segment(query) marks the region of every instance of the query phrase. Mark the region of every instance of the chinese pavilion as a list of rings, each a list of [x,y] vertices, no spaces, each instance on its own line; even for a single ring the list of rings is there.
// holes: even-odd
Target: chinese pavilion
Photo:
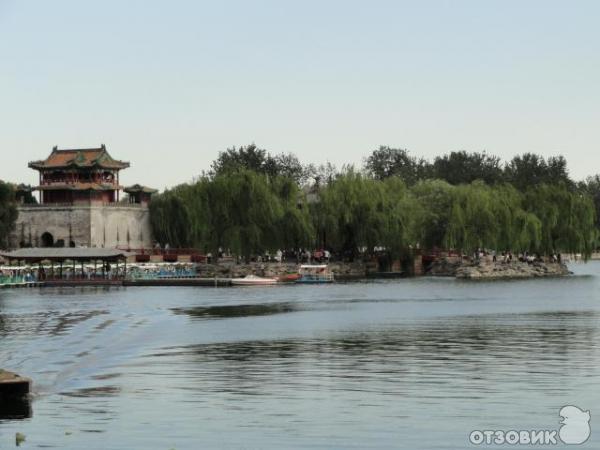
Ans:
[[[39,172],[39,185],[34,189],[39,191],[39,203],[22,202],[18,208],[19,214],[13,238],[13,247],[88,247],[119,248],[133,251],[153,246],[148,205],[155,190],[138,184],[125,188],[120,185],[120,171],[129,167],[129,162],[113,159],[102,144],[99,148],[65,149],[53,148],[47,159],[30,162],[28,166]],[[120,199],[121,190],[128,194],[128,198]]]
[[[44,160],[29,162],[29,167],[39,171],[39,178],[40,204],[46,204],[111,203],[119,202],[119,193],[122,188],[119,184],[119,171],[130,166],[128,162],[120,161],[113,159],[102,144],[101,148],[60,150],[55,146],[49,157]]]

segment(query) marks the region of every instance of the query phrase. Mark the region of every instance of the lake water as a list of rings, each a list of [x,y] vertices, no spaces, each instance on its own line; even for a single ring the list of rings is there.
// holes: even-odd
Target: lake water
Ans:
[[[32,377],[36,385],[31,418],[23,420],[0,420],[0,448],[14,448],[16,431],[27,435],[23,448],[93,449],[306,448],[334,448],[455,449],[478,448],[468,443],[471,430],[559,429],[559,408],[571,404],[592,412],[592,437],[581,448],[600,448],[600,427],[594,427],[600,414],[600,262],[572,265],[575,276],[569,278],[499,282],[467,282],[450,279],[421,278],[318,286],[289,286],[246,288],[84,288],[0,290],[0,367]]]

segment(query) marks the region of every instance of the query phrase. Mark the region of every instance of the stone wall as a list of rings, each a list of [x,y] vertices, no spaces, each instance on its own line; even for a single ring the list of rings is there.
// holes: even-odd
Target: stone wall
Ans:
[[[147,248],[152,247],[152,235],[150,223],[149,210],[147,207],[137,206],[112,206],[108,207],[91,207],[90,211],[91,219],[91,246],[111,248],[114,247],[125,247],[134,249]]]
[[[29,246],[40,247],[44,246],[43,237],[44,233],[49,233],[55,242],[62,240],[65,246],[69,246],[72,241],[75,246],[98,247],[127,247],[135,249],[152,246],[152,236],[150,224],[149,211],[148,207],[123,205],[113,206],[56,206],[45,205],[41,206],[21,206],[15,229],[11,238],[12,247]]]
[[[18,208],[19,214],[11,242],[14,247],[28,246],[43,247],[43,233],[49,233],[55,243],[62,239],[65,246],[69,246],[71,241],[78,246],[90,246],[90,219],[89,208],[82,207],[56,206],[58,207],[22,206]]]
[[[299,264],[294,262],[274,263],[259,263],[257,262],[236,264],[232,262],[227,263],[209,264],[199,264],[198,269],[200,276],[209,278],[216,277],[231,278],[243,277],[251,274],[259,276],[274,277],[290,273],[297,273]],[[328,265],[337,280],[342,280],[361,279],[366,277],[366,265],[361,262],[348,263],[336,262],[332,262]]]

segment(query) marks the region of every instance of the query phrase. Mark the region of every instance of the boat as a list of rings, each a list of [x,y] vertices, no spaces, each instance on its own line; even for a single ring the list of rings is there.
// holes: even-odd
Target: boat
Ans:
[[[246,277],[240,278],[235,278],[231,279],[231,284],[241,286],[256,286],[273,285],[278,283],[278,280],[275,278],[271,278],[261,277],[254,275],[247,275]]]
[[[299,270],[300,278],[295,282],[300,283],[330,283],[334,281],[334,274],[329,269],[327,265],[323,264],[324,265],[301,265]]]
[[[279,276],[278,278],[279,282],[295,282],[302,276],[298,273],[287,273],[289,274],[284,274]]]

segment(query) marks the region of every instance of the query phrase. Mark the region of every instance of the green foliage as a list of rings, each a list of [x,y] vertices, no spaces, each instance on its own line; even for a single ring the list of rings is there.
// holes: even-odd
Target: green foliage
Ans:
[[[275,155],[271,155],[265,150],[259,148],[254,144],[237,148],[233,147],[223,152],[220,152],[218,158],[212,164],[212,168],[211,175],[216,176],[239,171],[247,170],[277,178],[278,176],[290,178],[299,183],[305,181],[307,176],[305,169],[295,155],[288,153],[282,153]]]
[[[596,211],[596,216],[595,223],[597,228],[600,227],[600,175],[596,175],[592,177],[588,177],[585,181],[578,183],[577,187],[579,192],[586,195],[590,197],[594,203]]]
[[[253,145],[224,151],[213,164],[213,172],[190,184],[183,184],[156,196],[151,204],[151,218],[155,236],[163,244],[168,243],[172,246],[195,247],[214,252],[221,247],[247,258],[267,250],[324,247],[348,257],[385,250],[393,258],[402,258],[410,254],[412,248],[450,248],[469,253],[479,248],[548,254],[554,252],[576,252],[588,257],[596,246],[598,225],[600,221],[596,208],[600,203],[600,176],[575,185],[569,178],[565,160],[561,157],[545,158],[531,154],[517,156],[503,168],[498,158],[482,153],[454,152],[434,159],[433,164],[410,156],[406,150],[381,147],[366,160],[364,173],[347,166],[338,172],[332,165],[302,167],[294,155],[273,156]],[[301,184],[311,178],[311,184]]]
[[[539,218],[541,225],[541,234],[540,251],[547,253],[558,251],[581,253],[585,258],[589,257],[594,249],[597,236],[597,230],[595,226],[596,214],[592,198],[584,193],[570,191],[563,183],[556,185],[542,184],[531,188],[526,192],[525,196],[528,209]]]
[[[421,213],[417,219],[418,226],[419,242],[421,247],[429,249],[439,247],[443,247],[445,245],[447,230],[449,228],[453,205],[453,198],[454,188],[447,182],[440,180],[426,180],[419,183],[411,190],[421,208]]]
[[[150,209],[151,224],[155,234],[156,239],[164,244],[168,244],[172,247],[190,247],[190,220],[187,206],[175,192],[167,191],[162,195],[157,197],[151,202]]]
[[[415,238],[415,223],[417,207],[415,199],[409,193],[402,180],[396,177],[390,178],[382,182],[358,173],[351,168],[340,174],[327,186],[320,191],[320,202],[313,207],[320,235],[327,237],[322,244],[354,258],[363,249],[372,252],[375,247],[383,247],[396,257],[408,248]]]
[[[537,217],[523,209],[523,196],[510,185],[489,186],[480,181],[467,185],[456,186],[453,190],[453,204],[445,238],[446,247],[460,249],[467,252],[472,252],[479,248],[485,248],[507,250],[523,252],[537,250],[540,242],[541,224]]]
[[[477,152],[469,153],[465,151],[457,151],[435,158],[433,165],[433,174],[434,178],[442,179],[453,185],[464,184],[470,183],[477,180],[481,180],[489,184],[494,184],[502,181],[503,175],[500,158],[488,154],[484,152],[480,153]]]
[[[565,158],[561,156],[551,157],[546,160],[542,156],[530,153],[516,156],[505,166],[504,173],[504,178],[506,182],[510,183],[520,190],[524,190],[533,185],[563,183],[567,186],[572,187],[573,183],[568,174],[567,165]]]
[[[10,184],[0,181],[0,248],[7,248],[9,244],[9,234],[13,231],[18,215],[16,205],[14,188]]]
[[[270,177],[254,171],[239,168],[238,170],[200,179],[194,183],[181,185],[154,198],[151,204],[151,221],[156,239],[163,245],[168,243],[172,246],[195,247],[216,253],[219,248],[228,249],[247,258],[254,254],[269,250],[303,246],[311,242],[314,234],[308,210],[301,208],[301,192],[298,186],[292,179],[283,177]]]
[[[432,168],[430,164],[422,158],[418,159],[410,155],[408,151],[404,149],[397,149],[384,146],[380,146],[379,149],[373,151],[371,155],[365,160],[365,170],[377,179],[382,180],[394,176],[400,177],[407,185],[414,185],[417,181],[429,178],[432,178]]]

